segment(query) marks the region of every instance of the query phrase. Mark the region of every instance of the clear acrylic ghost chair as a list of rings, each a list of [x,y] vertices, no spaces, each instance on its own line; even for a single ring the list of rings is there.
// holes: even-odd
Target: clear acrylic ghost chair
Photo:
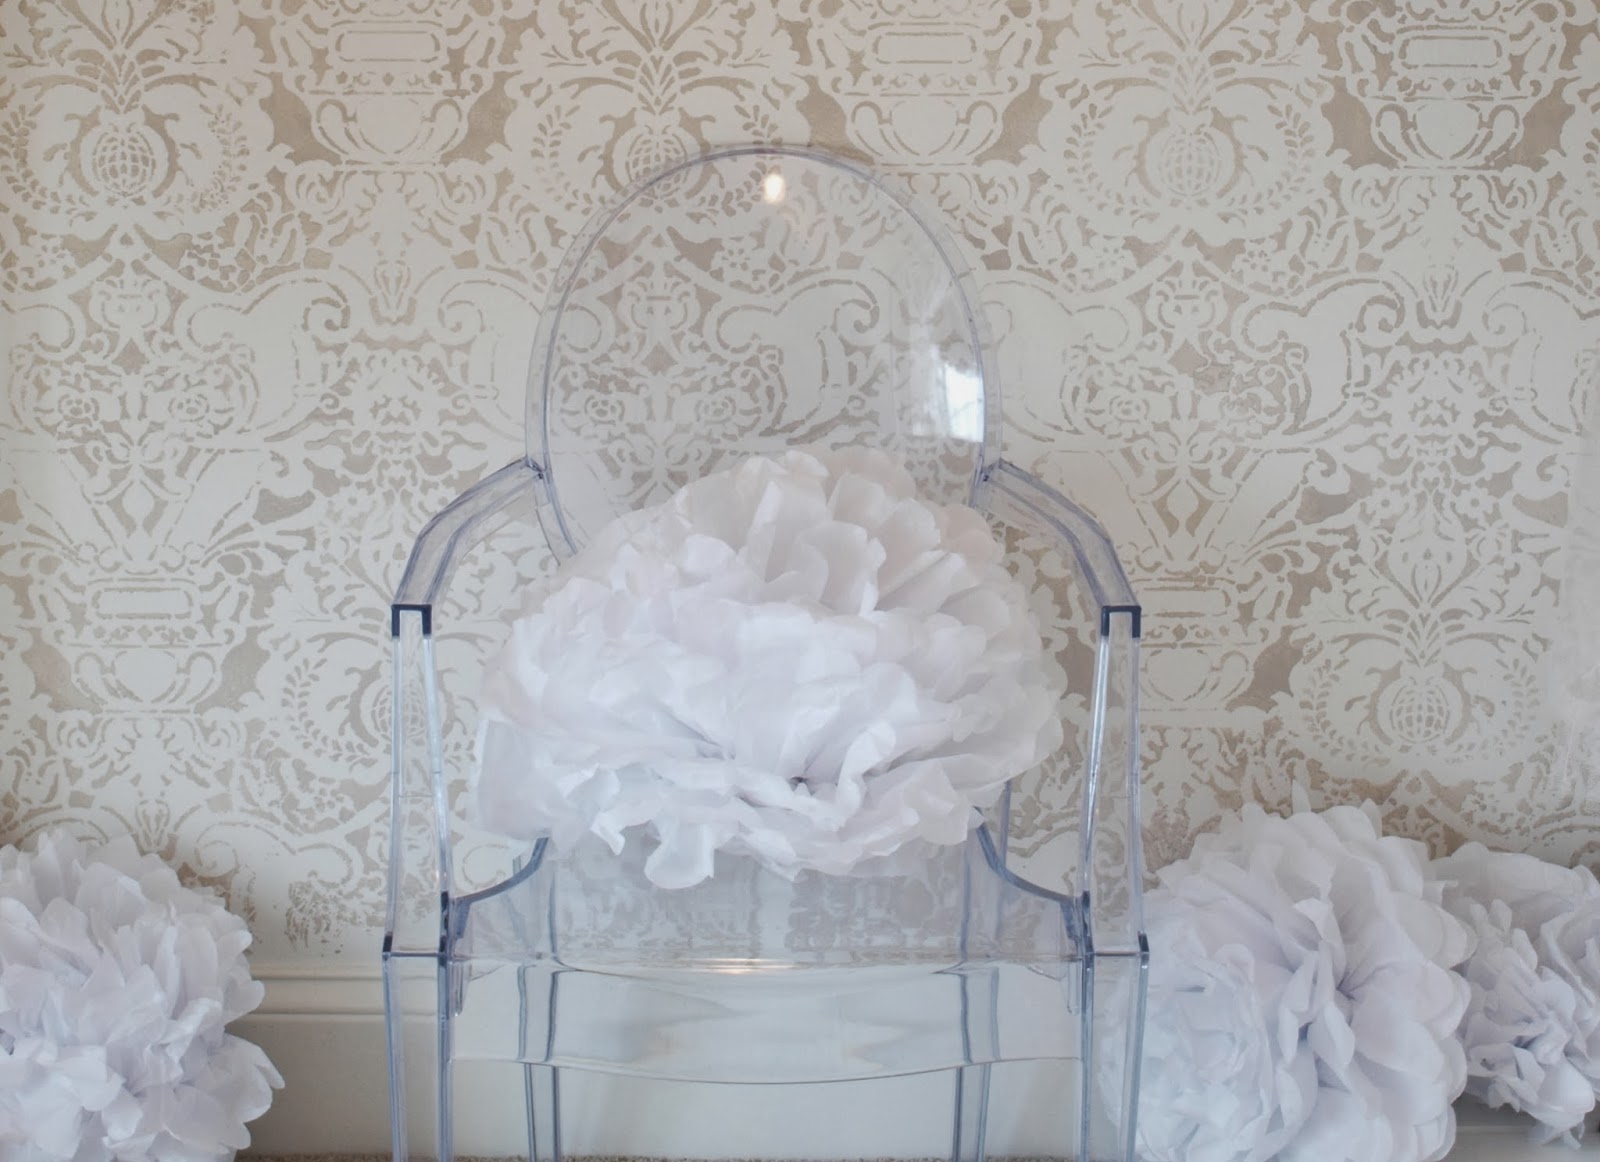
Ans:
[[[518,1069],[528,1158],[561,1158],[561,1076],[575,1070],[702,1082],[753,1083],[844,1081],[948,1070],[952,1160],[982,1159],[992,1064],[1037,1059],[1067,1061],[1068,1158],[1131,1160],[1147,954],[1142,931],[1137,793],[1137,605],[1111,543],[1087,513],[1000,457],[1000,399],[968,278],[945,234],[888,181],[853,162],[809,150],[756,146],[724,149],[674,165],[628,189],[570,248],[534,343],[525,456],[480,482],[432,520],[417,539],[391,612],[395,672],[392,849],[384,964],[395,1156],[452,1156],[459,1061],[492,1059]],[[465,772],[446,769],[435,644],[451,571],[468,551],[488,551],[517,516],[536,521],[557,558],[569,557],[606,522],[752,452],[870,442],[903,456],[927,495],[980,508],[1034,564],[1053,559],[1076,588],[1052,608],[1078,621],[1056,633],[1077,699],[1062,752],[1038,774],[1070,783],[1076,810],[1061,863],[1048,885],[1029,882],[1008,859],[1010,790],[968,839],[908,876],[783,878],[721,854],[712,880],[679,892],[653,889],[641,875],[637,841],[615,859],[535,845],[509,876],[487,889],[458,894],[452,869],[451,790]]]

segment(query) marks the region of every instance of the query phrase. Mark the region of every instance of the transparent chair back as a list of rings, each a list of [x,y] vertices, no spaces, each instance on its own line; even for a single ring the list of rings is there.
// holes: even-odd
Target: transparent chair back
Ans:
[[[562,289],[543,317],[529,402],[529,455],[545,467],[553,502],[546,510],[557,551],[570,551],[613,517],[664,499],[683,485],[748,455],[807,445],[869,444],[895,452],[912,467],[926,496],[949,503],[969,502],[983,470],[994,465],[997,396],[968,291],[944,239],[866,172],[818,154],[749,149],[684,163],[648,180],[579,239],[556,279]]]
[[[808,150],[753,146],[719,151],[675,165],[627,190],[569,249],[535,340],[528,397],[527,454],[454,501],[419,536],[395,601],[394,819],[385,971],[396,1155],[451,1156],[457,1131],[457,1061],[496,1060],[522,1071],[527,1156],[554,1160],[562,1154],[561,1074],[575,1070],[716,1083],[849,1081],[948,1071],[951,1158],[983,1158],[992,1064],[1043,1059],[1072,1062],[1068,1140],[1051,1153],[1079,1159],[1131,1160],[1145,966],[1137,811],[1137,606],[1106,534],[1079,508],[1000,457],[1000,399],[969,279],[947,237],[892,184],[852,162]],[[714,877],[691,889],[654,890],[641,872],[642,848],[555,851],[541,840],[508,878],[480,892],[457,893],[451,880],[451,791],[466,772],[446,768],[434,638],[448,632],[445,591],[454,568],[469,553],[490,552],[508,520],[534,519],[557,558],[568,558],[609,522],[752,454],[857,444],[887,449],[905,462],[925,497],[986,512],[1039,592],[1072,692],[1063,749],[1031,777],[1057,789],[1073,817],[1051,848],[1049,876],[1033,883],[1010,860],[1009,792],[962,844],[889,876],[778,876],[745,859],[719,856]]]

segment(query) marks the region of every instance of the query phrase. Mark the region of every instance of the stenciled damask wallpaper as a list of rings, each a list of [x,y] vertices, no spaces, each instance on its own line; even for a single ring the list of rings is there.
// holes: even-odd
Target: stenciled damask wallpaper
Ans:
[[[380,921],[388,685],[385,605],[412,537],[428,513],[519,450],[527,346],[562,247],[614,190],[671,157],[745,139],[814,144],[878,163],[943,213],[972,261],[1000,347],[1010,457],[1086,502],[1120,543],[1148,611],[1144,711],[1150,859],[1161,864],[1241,800],[1381,801],[1392,827],[1446,849],[1468,837],[1564,859],[1600,860],[1600,771],[1565,757],[1551,667],[1568,564],[1570,490],[1600,367],[1600,35],[1593,0],[85,0],[0,0],[0,329],[6,380],[0,413],[0,838],[15,842],[49,825],[134,835],[246,910],[267,960],[372,960]],[[462,580],[463,617],[480,614],[544,561],[532,548],[510,564]]]

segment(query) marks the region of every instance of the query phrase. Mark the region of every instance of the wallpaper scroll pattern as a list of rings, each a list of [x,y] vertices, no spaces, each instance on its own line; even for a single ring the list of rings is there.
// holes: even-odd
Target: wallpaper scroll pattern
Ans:
[[[1468,837],[1566,859],[1600,859],[1600,771],[1580,754],[1561,762],[1549,683],[1569,554],[1569,492],[1600,375],[1600,16],[1591,0],[1181,0],[894,0],[599,0],[0,0],[0,335],[6,378],[0,420],[0,831],[8,841],[62,821],[86,833],[121,830],[228,892],[269,958],[370,958],[378,922],[387,686],[383,605],[424,516],[519,448],[525,344],[562,246],[613,190],[663,161],[714,144],[754,139],[817,144],[878,162],[943,212],[973,259],[1000,344],[1011,457],[1084,500],[1114,532],[1149,606],[1145,736],[1152,862],[1164,862],[1241,797],[1281,804],[1297,782],[1319,801],[1377,798],[1394,826],[1444,849]],[[468,569],[457,593],[468,646],[522,573],[546,567],[531,543],[523,557]],[[1034,797],[1022,809],[1040,827],[1060,806]]]

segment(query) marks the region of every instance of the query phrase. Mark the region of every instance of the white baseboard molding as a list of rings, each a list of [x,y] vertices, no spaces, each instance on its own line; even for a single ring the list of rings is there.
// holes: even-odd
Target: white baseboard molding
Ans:
[[[258,1017],[307,1017],[330,1016],[357,1018],[382,1018],[383,1006],[380,971],[376,965],[370,968],[333,967],[329,968],[286,965],[251,965],[254,976],[265,986],[265,999],[254,1015]]]
[[[268,1112],[251,1125],[252,1153],[287,1154],[336,1153],[387,1153],[389,1140],[387,1069],[381,983],[378,970],[306,968],[256,963],[252,971],[265,987],[265,1000],[255,1012],[230,1026],[230,1030],[264,1048],[286,1081]]]
[[[925,1158],[947,1154],[950,1081],[937,1075],[837,1086],[721,1086],[643,1083],[591,1075],[563,1075],[564,1146],[572,1156],[804,1158]],[[381,985],[377,968],[318,968],[256,964],[253,971],[267,990],[262,1007],[230,1028],[263,1047],[286,1078],[271,1110],[252,1125],[252,1154],[383,1154],[389,1150],[387,1067]],[[995,1155],[1036,1154],[1063,1129],[1049,1124],[1058,1083],[1046,1067],[1019,1064],[997,1072],[990,1138]],[[1452,1162],[1561,1162],[1600,1158],[1600,1134],[1590,1133],[1579,1152],[1529,1144],[1527,1121],[1464,1103]],[[520,1080],[515,1072],[501,1068],[467,1084],[474,1105],[458,1123],[458,1143],[463,1153],[513,1155],[521,1145]]]

